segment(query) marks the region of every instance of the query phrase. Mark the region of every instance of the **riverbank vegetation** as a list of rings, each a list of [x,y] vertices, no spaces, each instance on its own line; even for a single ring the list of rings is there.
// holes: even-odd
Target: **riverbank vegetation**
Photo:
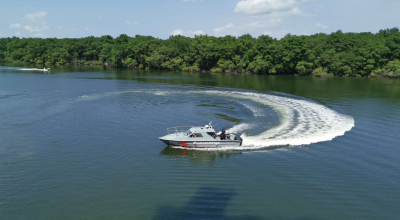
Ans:
[[[264,35],[257,38],[247,35],[236,37],[229,36],[217,37],[203,35],[192,38],[181,36],[172,36],[168,39],[164,40],[148,36],[140,36],[130,37],[124,34],[114,38],[110,36],[94,37],[87,37],[78,39],[34,38],[0,38],[0,62],[19,62],[48,65],[104,65],[121,68],[155,69],[196,72],[204,71],[232,73],[281,74],[313,75],[322,77],[329,76],[340,76],[353,77],[366,76],[377,77],[381,76],[390,77],[400,77],[400,33],[399,28],[381,30],[377,33],[344,33],[340,31],[329,34],[317,34],[309,36],[297,36],[289,34],[279,40]]]

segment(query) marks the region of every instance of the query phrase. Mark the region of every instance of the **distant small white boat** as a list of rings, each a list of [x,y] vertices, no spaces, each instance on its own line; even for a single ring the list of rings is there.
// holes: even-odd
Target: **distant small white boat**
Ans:
[[[46,68],[44,67],[43,69],[33,68],[23,68],[18,70],[29,71],[42,71],[46,72],[50,71],[50,68]]]

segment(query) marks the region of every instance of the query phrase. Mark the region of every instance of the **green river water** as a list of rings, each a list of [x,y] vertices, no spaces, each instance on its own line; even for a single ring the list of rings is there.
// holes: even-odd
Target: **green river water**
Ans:
[[[107,69],[90,67],[53,67],[50,74],[28,68],[2,65],[0,70],[0,219],[396,219],[400,219],[400,80],[376,78],[322,78],[289,76],[235,75]],[[167,134],[166,128],[176,126],[206,125],[212,120],[218,130],[224,128],[245,138],[241,149],[207,150],[193,150],[169,148],[157,138]]]

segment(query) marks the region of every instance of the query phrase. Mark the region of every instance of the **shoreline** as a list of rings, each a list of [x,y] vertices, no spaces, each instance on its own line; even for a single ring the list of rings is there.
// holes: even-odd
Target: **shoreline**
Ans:
[[[50,38],[0,38],[0,62],[33,64],[49,66],[82,65],[88,66],[92,65],[131,69],[160,70],[208,73],[286,75],[293,75],[325,77],[337,76],[344,77],[377,77],[400,78],[400,28],[395,28],[381,30],[377,33],[344,33],[339,30],[330,34],[321,33],[309,36],[298,36],[289,34],[282,39],[278,39],[265,35],[254,37],[248,34],[241,36],[226,36],[218,37],[202,35],[193,38],[177,35],[164,40],[154,37],[137,35],[133,37],[124,34],[114,37],[107,35],[99,37],[69,38],[58,39]]]
[[[337,76],[344,77],[377,77],[400,78],[400,28],[395,28],[381,30],[377,33],[344,33],[339,30],[330,34],[321,33],[309,36],[288,35],[281,39],[273,38],[267,35],[253,37],[248,34],[241,36],[228,36],[218,37],[202,35],[193,38],[177,35],[164,40],[154,37],[137,35],[133,37],[123,34],[115,38],[108,35],[99,37],[71,38],[56,39],[50,38],[0,38],[0,62],[33,64],[49,66],[81,65],[88,66],[92,65],[131,69],[160,70],[209,73],[240,74],[293,75],[327,77]]]
[[[217,72],[209,70],[189,71],[180,70],[156,69],[147,68],[125,67],[115,67],[110,65],[104,64],[73,64],[57,65],[53,65],[49,64],[48,66],[61,67],[102,67],[119,70],[132,70],[153,71],[174,72],[201,73],[215,74],[228,75],[258,75],[281,76],[295,76],[306,77],[329,78],[381,78],[396,79],[400,79],[400,76],[391,77],[387,73],[383,75],[372,74],[361,76],[343,76],[330,74],[320,75],[316,75],[310,74],[306,75],[294,74],[272,74],[258,73],[254,73],[250,71],[242,72]],[[17,62],[9,63],[5,62],[0,62],[4,64],[20,64],[31,65],[37,67],[40,65],[33,63]]]

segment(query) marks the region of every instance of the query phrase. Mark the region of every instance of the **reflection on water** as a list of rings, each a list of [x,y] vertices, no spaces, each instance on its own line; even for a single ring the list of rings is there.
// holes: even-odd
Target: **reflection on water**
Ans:
[[[160,153],[161,155],[166,156],[170,158],[183,159],[190,159],[192,163],[193,162],[196,163],[213,162],[217,159],[228,159],[233,155],[238,155],[242,153],[241,151],[202,151],[186,149],[167,147],[162,151]]]
[[[230,201],[235,198],[237,192],[233,189],[226,189],[211,187],[201,187],[197,192],[184,207],[180,208],[170,207],[159,207],[157,214],[154,220],[165,220],[188,219],[192,220],[215,219],[261,219],[255,216],[247,215],[243,215],[229,216],[225,213]]]
[[[216,118],[225,119],[223,120],[229,121],[234,123],[238,123],[242,122],[242,119],[238,119],[227,115],[218,113],[214,113]]]

